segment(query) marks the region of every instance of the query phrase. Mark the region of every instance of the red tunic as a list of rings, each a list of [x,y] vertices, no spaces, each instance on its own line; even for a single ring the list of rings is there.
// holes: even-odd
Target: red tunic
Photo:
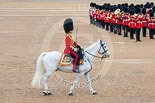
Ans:
[[[99,19],[99,10],[98,9],[94,12],[96,12],[96,18]]]
[[[129,28],[135,28],[135,22],[134,17],[133,19],[131,15],[129,18],[130,18],[129,21]]]
[[[142,19],[142,27],[147,27],[147,21],[146,17],[143,16],[141,19]]]
[[[76,45],[77,45],[75,41],[73,39],[70,33],[68,35],[67,33],[65,38],[66,48],[64,50],[64,54],[68,54],[71,53],[71,50],[72,52],[75,46]]]
[[[104,20],[104,11],[101,11],[100,20]]]
[[[138,16],[136,16],[135,21],[136,25],[135,28],[139,29],[143,26],[142,25],[141,19],[138,18]]]
[[[110,24],[111,23],[115,23],[115,15],[113,11],[111,14]]]
[[[116,15],[116,23],[122,25],[122,21],[120,20],[123,18],[118,18]]]
[[[98,16],[98,20],[101,20],[101,11],[99,9]]]
[[[105,14],[104,21],[109,23],[110,21],[108,17],[110,17],[110,13],[106,12]]]
[[[127,15],[125,13],[122,18],[123,20],[123,24],[124,26],[128,26],[129,24],[129,20]]]
[[[92,11],[93,17],[94,18],[96,18],[96,9],[94,7]]]

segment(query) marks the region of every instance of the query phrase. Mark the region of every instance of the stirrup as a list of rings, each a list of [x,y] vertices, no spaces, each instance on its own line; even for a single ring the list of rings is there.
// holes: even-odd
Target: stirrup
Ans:
[[[74,73],[75,71],[75,73],[79,73],[79,66],[76,66]]]

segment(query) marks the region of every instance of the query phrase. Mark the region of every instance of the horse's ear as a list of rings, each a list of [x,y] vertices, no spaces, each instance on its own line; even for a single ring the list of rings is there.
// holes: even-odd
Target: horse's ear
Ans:
[[[99,42],[100,42],[99,38],[98,41]]]

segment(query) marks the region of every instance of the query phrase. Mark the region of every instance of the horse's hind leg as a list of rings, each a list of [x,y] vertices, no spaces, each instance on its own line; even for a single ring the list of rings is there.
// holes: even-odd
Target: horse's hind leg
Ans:
[[[54,71],[46,71],[45,75],[43,76],[44,88],[43,94],[46,96],[47,95],[51,95],[51,93],[48,89],[48,79]]]

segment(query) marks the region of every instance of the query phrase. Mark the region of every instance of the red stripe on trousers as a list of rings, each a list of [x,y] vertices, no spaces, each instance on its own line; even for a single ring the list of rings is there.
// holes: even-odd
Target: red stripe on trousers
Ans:
[[[76,56],[74,64],[73,71],[75,71],[76,65],[78,59],[78,55],[73,51],[70,52]]]

